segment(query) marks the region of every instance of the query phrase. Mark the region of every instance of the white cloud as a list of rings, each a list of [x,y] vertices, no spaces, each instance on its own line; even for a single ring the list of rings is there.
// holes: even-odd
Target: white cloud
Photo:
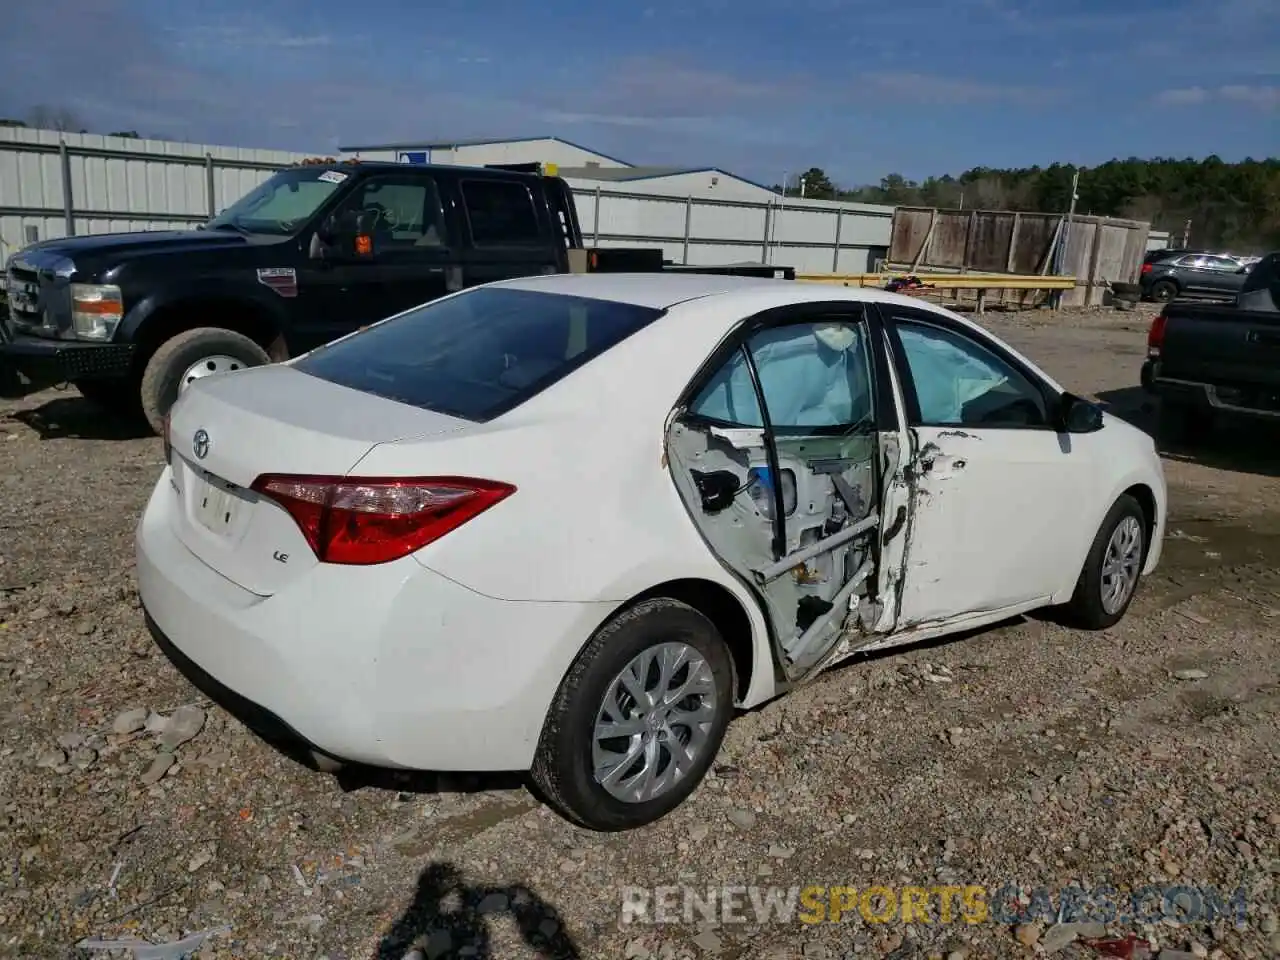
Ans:
[[[1034,106],[1048,103],[1059,98],[1061,91],[1050,88],[1002,84],[910,72],[871,72],[863,75],[863,79],[882,95],[911,102],[938,104],[965,104],[985,102],[1003,102]]]
[[[1218,94],[1223,99],[1247,104],[1262,109],[1275,109],[1280,108],[1280,87],[1267,86],[1229,85],[1220,88]]]
[[[1197,86],[1185,88],[1170,89],[1162,91],[1156,95],[1156,101],[1161,104],[1174,106],[1199,104],[1207,102],[1210,98],[1210,92],[1202,87]]]
[[[1256,109],[1271,110],[1280,108],[1280,87],[1236,84],[1207,88],[1200,86],[1170,89],[1159,92],[1154,98],[1157,103],[1170,106],[1190,106],[1206,104],[1212,102],[1226,102],[1246,105]]]

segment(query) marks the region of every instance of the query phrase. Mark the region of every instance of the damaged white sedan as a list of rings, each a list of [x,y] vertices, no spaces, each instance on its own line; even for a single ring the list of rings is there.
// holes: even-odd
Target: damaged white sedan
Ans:
[[[588,274],[523,279],[470,289],[402,314],[287,363],[201,379],[174,406],[166,439],[168,462],[138,528],[140,595],[156,642],[196,684],[259,730],[269,727],[324,770],[346,764],[447,771],[529,770],[541,793],[565,815],[595,830],[629,829],[661,817],[690,795],[714,759],[733,711],[769,700],[846,656],[977,627],[1052,605],[1083,628],[1104,629],[1123,617],[1140,578],[1159,562],[1167,489],[1150,437],[1064,390],[1019,354],[960,316],[893,293],[721,276]]]

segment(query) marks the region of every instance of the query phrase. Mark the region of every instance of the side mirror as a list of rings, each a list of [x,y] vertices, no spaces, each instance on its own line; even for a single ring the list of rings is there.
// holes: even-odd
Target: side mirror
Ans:
[[[332,214],[324,219],[316,229],[311,246],[311,256],[315,259],[343,260],[358,261],[372,258],[374,251],[372,218],[363,213],[348,212],[342,215]]]
[[[1080,397],[1068,393],[1063,395],[1059,409],[1059,430],[1064,433],[1075,434],[1093,433],[1103,428],[1104,423],[1102,410],[1096,405]]]

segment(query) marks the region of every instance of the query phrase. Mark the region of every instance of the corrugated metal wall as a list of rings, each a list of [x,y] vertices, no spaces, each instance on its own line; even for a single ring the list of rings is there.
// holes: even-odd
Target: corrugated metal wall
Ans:
[[[32,241],[66,236],[69,208],[77,235],[189,227],[199,224],[253,188],[280,167],[304,158],[304,154],[155,140],[143,140],[20,128],[0,128],[0,257],[4,258]]]
[[[281,166],[296,162],[309,155],[151,140],[135,140],[0,127],[0,259],[33,241],[66,236],[69,217],[77,235],[123,231],[193,227],[233,202]],[[872,268],[889,244],[893,207],[780,198],[773,202],[669,196],[647,193],[634,184],[618,190],[587,181],[570,181],[586,239],[601,246],[661,245],[667,258],[678,263],[704,264],[761,260],[807,272],[861,272]]]
[[[702,265],[750,261],[795,267],[800,272],[862,272],[871,269],[889,246],[893,207],[778,198],[772,202],[642,193],[629,183],[625,188],[607,187],[595,182],[570,180],[586,241],[599,246],[653,245],[663,247],[666,258],[674,262]]]

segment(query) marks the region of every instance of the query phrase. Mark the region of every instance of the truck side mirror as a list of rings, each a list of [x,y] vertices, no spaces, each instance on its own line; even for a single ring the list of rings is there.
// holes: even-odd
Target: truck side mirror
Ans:
[[[374,253],[372,216],[363,212],[349,211],[327,216],[317,228],[311,247],[311,256],[316,259],[355,260],[370,259]]]

